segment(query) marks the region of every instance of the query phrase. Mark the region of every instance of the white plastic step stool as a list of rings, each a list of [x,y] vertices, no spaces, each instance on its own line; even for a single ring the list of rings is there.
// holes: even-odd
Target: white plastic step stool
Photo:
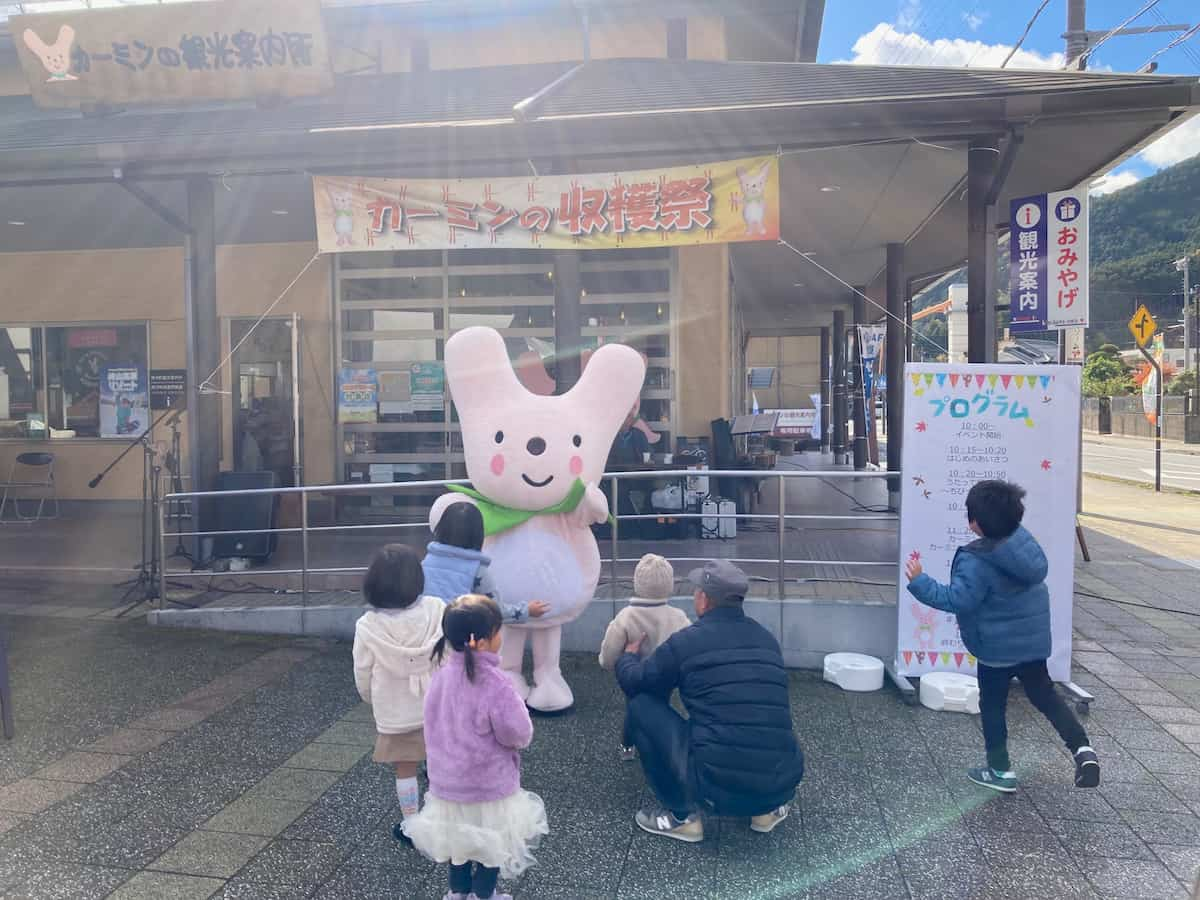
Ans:
[[[979,691],[977,679],[961,673],[945,672],[936,672],[922,675],[920,679],[920,701],[925,707],[939,711],[964,712],[971,714],[979,714]]]
[[[864,654],[840,652],[826,655],[824,659],[824,680],[834,683],[844,690],[858,692],[867,692],[879,690],[883,686],[884,676],[884,665],[881,660]]]

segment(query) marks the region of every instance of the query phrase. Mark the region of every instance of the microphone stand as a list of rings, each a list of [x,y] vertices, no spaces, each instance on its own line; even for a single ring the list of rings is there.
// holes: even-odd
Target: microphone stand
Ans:
[[[156,452],[150,439],[154,429],[166,418],[173,414],[178,415],[178,410],[168,409],[155,419],[143,433],[133,440],[100,472],[88,484],[90,489],[96,488],[111,471],[139,444],[143,449],[143,474],[141,520],[141,561],[136,568],[138,573],[134,579],[119,583],[118,587],[128,585],[128,589],[122,599],[123,604],[140,589],[142,595],[117,616],[122,617],[142,603],[159,598],[158,576],[160,563],[158,519],[158,474],[160,470],[154,459]],[[147,516],[152,520],[149,547],[147,547]]]

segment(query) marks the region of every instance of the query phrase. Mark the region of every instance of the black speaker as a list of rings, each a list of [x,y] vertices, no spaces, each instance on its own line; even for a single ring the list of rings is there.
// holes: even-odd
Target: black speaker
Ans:
[[[251,531],[256,528],[272,529],[274,525],[277,495],[242,495],[217,498],[214,512],[217,531]],[[266,561],[275,548],[274,535],[268,531],[254,533],[217,535],[214,539],[212,555],[216,558],[250,558]],[[276,473],[269,471],[253,472],[221,472],[218,477],[217,491],[229,491],[272,488],[276,486]]]

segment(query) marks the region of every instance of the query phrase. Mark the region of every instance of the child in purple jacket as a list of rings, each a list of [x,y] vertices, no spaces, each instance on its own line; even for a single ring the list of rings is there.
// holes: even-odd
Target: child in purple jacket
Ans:
[[[424,728],[429,786],[423,811],[403,822],[403,831],[423,854],[440,863],[448,863],[450,891],[443,900],[512,900],[510,895],[495,893],[498,877],[515,878],[535,862],[531,853],[548,829],[542,798],[521,788],[519,751],[530,744],[533,727],[524,703],[499,665],[502,613],[491,598],[467,594],[446,608],[442,621],[443,636],[434,649],[434,658],[446,660],[434,675],[424,703]]]

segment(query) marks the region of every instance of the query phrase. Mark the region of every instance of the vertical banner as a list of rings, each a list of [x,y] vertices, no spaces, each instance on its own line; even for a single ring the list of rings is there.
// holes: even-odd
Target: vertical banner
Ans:
[[[1046,259],[1048,226],[1046,214],[1046,194],[1011,200],[1010,243],[1010,332],[1017,333],[1045,330],[1047,323],[1047,273]]]
[[[144,433],[149,425],[149,400],[147,375],[144,366],[132,365],[109,365],[101,368],[99,384],[99,402],[100,436],[107,438],[134,438]]]
[[[1047,305],[1047,324],[1052,329],[1089,325],[1089,275],[1088,196],[1086,187],[1078,190],[1047,194],[1047,208],[1050,225],[1048,236],[1047,271],[1048,292]]]
[[[857,325],[860,354],[862,398],[865,410],[865,416],[868,445],[868,459],[872,465],[879,466],[879,452],[875,416],[875,395],[878,388],[877,378],[882,361],[886,329],[886,325]]]
[[[1080,366],[911,364],[906,365],[900,538],[897,669],[901,675],[917,676],[934,671],[975,672],[976,662],[963,645],[954,616],[919,604],[907,591],[903,567],[907,559],[918,559],[929,576],[946,584],[956,549],[976,539],[968,526],[965,508],[966,493],[978,480],[999,479],[1017,483],[1026,490],[1024,525],[1042,545],[1048,559],[1053,647],[1049,670],[1054,681],[1069,681],[1073,593],[1076,493],[1079,466]]]
[[[1015,333],[1089,325],[1089,278],[1088,195],[1085,187],[1074,190],[1029,196],[1012,200],[1010,206],[1010,330]]]

